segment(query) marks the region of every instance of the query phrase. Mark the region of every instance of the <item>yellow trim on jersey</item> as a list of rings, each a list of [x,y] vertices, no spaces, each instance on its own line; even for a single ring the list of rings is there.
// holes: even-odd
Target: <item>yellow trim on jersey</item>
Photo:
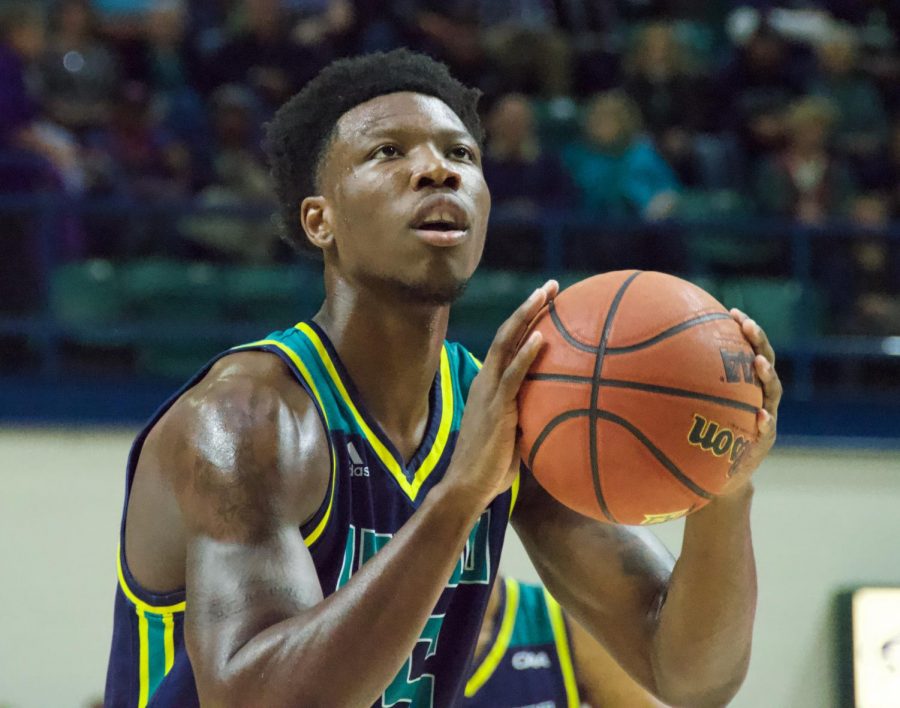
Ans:
[[[130,588],[126,582],[122,568],[122,550],[120,546],[117,550],[117,572],[120,587],[127,598],[135,607],[139,612],[147,612],[152,614],[163,615],[169,613],[175,613],[184,612],[185,608],[185,602],[183,601],[171,605],[163,606],[154,606],[138,598]]]
[[[168,674],[174,663],[174,616],[169,613],[163,615],[164,635],[164,655],[165,659],[164,666],[164,675]]]
[[[453,415],[453,401],[449,360],[445,347],[442,347],[440,365],[442,408],[438,431],[429,453],[414,473],[412,481],[408,480],[401,464],[365,422],[348,393],[324,344],[316,332],[305,323],[300,323],[295,327],[307,336],[317,351],[339,394],[367,439],[368,443],[405,493],[413,500],[439,460],[447,444]]]
[[[465,690],[465,697],[472,698],[490,678],[502,660],[508,648],[512,635],[519,602],[519,583],[513,578],[504,578],[506,594],[506,604],[500,628],[495,642],[486,655],[479,667],[473,673],[466,683]]]
[[[144,610],[137,608],[136,610],[138,619],[139,639],[139,685],[138,708],[145,708],[149,699],[149,642],[148,621]]]
[[[138,622],[139,654],[138,658],[139,678],[139,693],[138,708],[144,708],[149,701],[150,677],[150,647],[148,614],[161,618],[163,626],[164,658],[164,676],[170,671],[174,663],[174,614],[185,612],[185,601],[165,606],[154,606],[138,598],[128,585],[122,569],[122,551],[121,546],[117,550],[117,573],[119,585],[123,593],[134,607]]]
[[[511,492],[510,505],[508,515],[511,518],[519,493],[521,472],[518,470],[511,486]]]
[[[296,352],[282,342],[271,339],[264,339],[234,348],[235,351],[250,347],[267,346],[274,346],[285,353],[290,359],[306,382],[316,399],[319,408],[324,418],[326,428],[329,428],[327,412],[313,378],[308,369]],[[329,436],[329,449],[332,462],[332,470],[331,491],[327,507],[324,515],[313,531],[303,540],[308,548],[321,536],[330,518],[333,504],[336,482],[336,456],[332,448]]]
[[[559,658],[562,675],[567,698],[567,708],[579,708],[580,702],[574,668],[571,656],[565,623],[559,603],[544,589],[548,612],[555,640],[557,654]]]

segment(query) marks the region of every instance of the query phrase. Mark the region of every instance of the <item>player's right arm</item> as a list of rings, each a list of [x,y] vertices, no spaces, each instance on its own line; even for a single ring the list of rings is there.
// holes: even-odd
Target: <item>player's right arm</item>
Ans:
[[[240,375],[210,381],[166,416],[156,444],[162,464],[172,465],[173,485],[186,532],[186,597],[185,638],[202,704],[214,706],[368,706],[378,699],[408,656],[457,563],[469,533],[486,504],[512,484],[517,391],[540,346],[539,336],[516,348],[531,319],[555,290],[555,284],[534,294],[500,329],[480,374],[473,383],[454,458],[444,480],[432,489],[408,523],[340,589],[326,598],[298,527],[313,514],[324,496],[323,481],[330,472],[324,428],[313,418],[310,398],[288,399],[295,383]],[[512,427],[496,423],[511,417]]]

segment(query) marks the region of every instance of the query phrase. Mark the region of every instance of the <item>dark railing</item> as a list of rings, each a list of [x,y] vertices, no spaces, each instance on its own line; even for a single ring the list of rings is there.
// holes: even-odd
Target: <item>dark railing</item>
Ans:
[[[63,197],[56,193],[0,194],[0,217],[24,216],[30,224],[22,237],[29,239],[38,284],[36,306],[29,312],[0,316],[0,338],[22,337],[38,358],[30,373],[38,380],[52,381],[68,375],[63,351],[68,327],[56,317],[49,292],[53,276],[66,257],[61,245],[60,230],[64,219],[84,220],[94,216],[122,219],[123,223],[139,223],[149,217],[164,217],[174,223],[179,217],[206,215],[259,221],[271,216],[271,209],[255,207],[237,208],[203,208],[192,202],[164,203],[117,198],[81,200]],[[686,242],[698,233],[736,235],[751,243],[779,240],[787,261],[777,266],[803,289],[813,290],[821,286],[814,275],[814,250],[824,244],[873,233],[839,221],[813,228],[789,222],[742,215],[671,219],[659,222],[629,221],[600,221],[566,211],[547,210],[525,218],[495,208],[490,225],[514,229],[518,223],[540,233],[539,256],[531,274],[535,280],[544,275],[557,275],[578,264],[569,261],[568,247],[588,233],[639,233],[670,242]],[[900,337],[840,336],[817,330],[812,317],[798,317],[796,330],[789,341],[777,342],[779,356],[790,365],[785,377],[789,395],[796,400],[814,400],[822,391],[815,367],[822,362],[836,361],[852,367],[874,361],[888,366],[889,376],[897,376],[900,371]],[[177,315],[164,321],[119,321],[114,328],[117,339],[139,346],[146,342],[174,342],[208,338],[238,342],[261,335],[259,320],[197,323],[180,320]],[[475,318],[451,332],[479,350],[489,342],[497,323],[487,319],[479,329]],[[704,284],[718,277],[701,263],[688,257],[679,265],[680,274]],[[177,229],[158,234],[157,252],[164,256],[177,238]],[[900,225],[895,224],[877,235],[900,243]],[[870,396],[880,392],[855,390],[851,382],[843,391]],[[311,264],[300,263],[296,269],[309,277]],[[8,376],[9,370],[0,357],[0,377]],[[895,397],[900,387],[895,385],[892,392]],[[127,257],[127,237],[123,249]]]

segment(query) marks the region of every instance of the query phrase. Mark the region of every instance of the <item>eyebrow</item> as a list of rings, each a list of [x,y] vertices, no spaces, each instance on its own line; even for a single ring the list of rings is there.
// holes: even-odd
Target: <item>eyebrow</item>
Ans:
[[[367,138],[376,139],[423,132],[418,129],[410,128],[399,126],[378,126],[374,123],[364,124],[360,129],[359,134]],[[441,139],[455,140],[464,142],[477,143],[470,133],[464,130],[454,129],[441,129],[429,134]]]

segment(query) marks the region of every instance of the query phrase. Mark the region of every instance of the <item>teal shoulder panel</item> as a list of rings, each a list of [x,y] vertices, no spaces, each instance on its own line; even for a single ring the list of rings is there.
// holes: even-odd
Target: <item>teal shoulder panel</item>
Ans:
[[[519,604],[513,633],[510,643],[511,647],[548,644],[553,644],[555,640],[544,591],[541,586],[527,583],[520,583],[520,591]]]
[[[334,365],[321,343],[312,340],[299,326],[273,332],[262,339],[235,347],[232,351],[245,350],[266,350],[279,356],[286,364],[306,385],[315,398],[325,417],[329,430],[347,432],[362,433],[335,382],[337,375]]]
[[[455,342],[446,342],[445,346],[454,380],[453,383],[455,400],[454,411],[454,418],[451,429],[458,429],[460,424],[465,402],[472,382],[480,368],[481,362],[462,345]]]

